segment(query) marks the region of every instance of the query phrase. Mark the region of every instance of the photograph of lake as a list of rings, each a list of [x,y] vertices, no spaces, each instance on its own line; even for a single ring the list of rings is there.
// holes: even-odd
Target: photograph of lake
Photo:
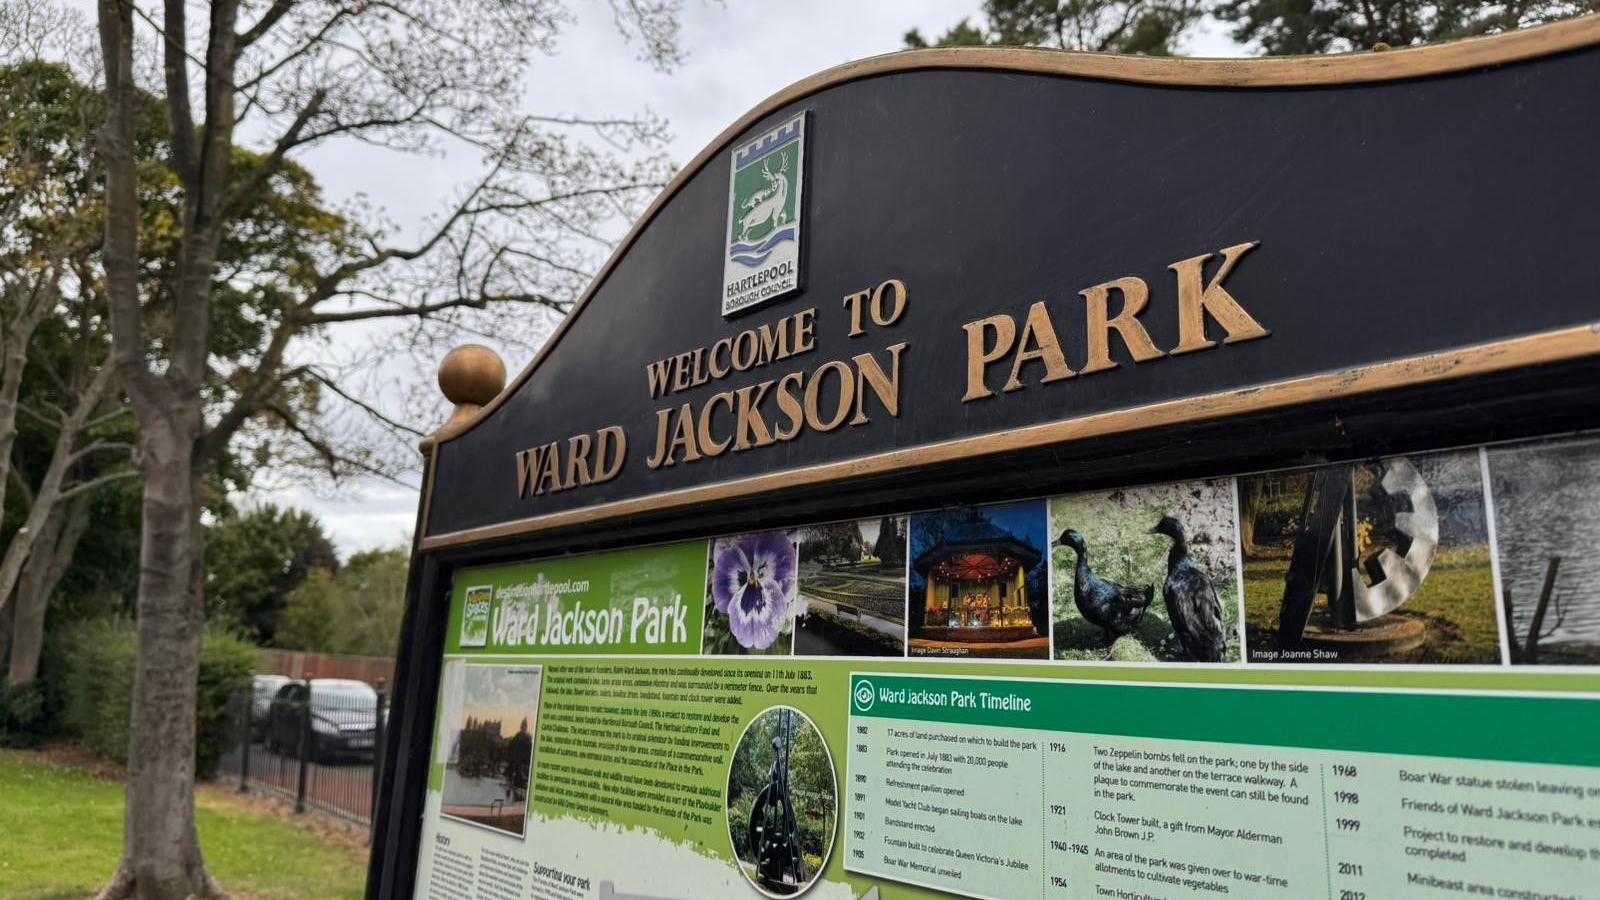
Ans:
[[[480,664],[451,659],[444,672],[445,692],[439,749],[444,763],[441,810],[444,815],[521,837],[526,828],[528,784],[532,758],[541,672],[539,666]]]
[[[1506,609],[1512,662],[1518,664],[1600,665],[1600,514],[1600,437],[1591,436],[1558,441],[1509,445],[1490,449],[1488,455],[1495,514],[1503,602]]]

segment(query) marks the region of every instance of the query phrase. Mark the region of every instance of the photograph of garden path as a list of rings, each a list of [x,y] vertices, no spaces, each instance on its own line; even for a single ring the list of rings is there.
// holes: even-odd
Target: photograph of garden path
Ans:
[[[1503,603],[1506,609],[1511,660],[1514,664],[1567,665],[1600,665],[1600,552],[1600,456],[1600,438],[1590,437],[1544,444],[1519,444],[1489,449],[1488,458],[1493,495]]]
[[[1216,479],[1074,494],[1049,499],[1051,547],[1050,567],[1054,614],[1053,643],[1055,659],[1140,662],[1217,661],[1186,649],[1175,628],[1164,591],[1174,541],[1151,530],[1165,517],[1171,516],[1184,528],[1189,561],[1211,585],[1219,606],[1224,661],[1239,661],[1240,582],[1232,479]],[[1077,593],[1080,580],[1086,585],[1083,598]]]
[[[444,671],[446,708],[440,722],[453,723],[441,733],[444,769],[441,810],[444,815],[521,837],[525,832],[527,814],[527,796],[534,741],[541,671],[540,666],[476,664],[451,659]]]
[[[795,534],[799,557],[799,617],[795,624],[794,653],[798,655],[877,656],[903,656],[905,651],[906,559],[908,521],[905,517],[885,517],[833,523],[797,529]]]
[[[1246,645],[1251,662],[1497,664],[1502,659],[1480,454],[1475,450],[1397,457],[1239,477],[1240,538],[1244,560]]]

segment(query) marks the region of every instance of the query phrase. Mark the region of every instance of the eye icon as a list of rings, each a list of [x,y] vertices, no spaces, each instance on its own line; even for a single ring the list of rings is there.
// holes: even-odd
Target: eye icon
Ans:
[[[856,709],[863,712],[871,709],[875,701],[875,691],[871,682],[867,680],[858,681],[853,693],[854,704]]]

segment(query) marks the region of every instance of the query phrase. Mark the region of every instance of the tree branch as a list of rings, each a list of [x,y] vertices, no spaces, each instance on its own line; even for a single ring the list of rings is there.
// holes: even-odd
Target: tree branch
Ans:
[[[338,466],[343,465],[388,481],[398,485],[406,485],[406,483],[370,464],[351,458],[340,453],[329,443],[313,434],[300,423],[297,418],[279,404],[269,404],[265,409],[277,415],[287,428],[299,437],[325,461],[330,476],[337,481],[339,477]]]
[[[411,305],[398,305],[388,308],[374,308],[310,314],[302,319],[309,324],[322,324],[406,317],[425,317],[441,311],[458,308],[482,309],[492,303],[505,302],[527,303],[541,305],[564,312],[567,306],[554,299],[540,294],[526,293],[521,294],[487,295],[475,297],[461,297],[433,303],[422,303]]]
[[[131,410],[126,407],[118,407],[117,409],[96,418],[88,422],[85,426],[86,430],[92,430],[115,421],[130,414]]]
[[[17,465],[13,463],[8,469],[8,478],[22,495],[24,508],[32,509],[34,501],[34,495],[31,487]]]
[[[165,384],[151,370],[147,360],[139,292],[140,266],[138,247],[138,221],[139,213],[134,118],[135,88],[133,82],[133,3],[120,0],[99,0],[98,16],[107,100],[107,119],[98,134],[98,149],[105,173],[105,236],[102,249],[115,364],[135,402],[152,403],[165,391]]]
[[[393,430],[403,432],[418,438],[424,437],[426,432],[392,419],[373,406],[359,399],[342,389],[336,382],[312,368],[307,370],[311,376],[331,390],[337,395]]]
[[[131,454],[134,449],[133,445],[127,442],[111,441],[94,441],[75,451],[71,454],[71,461],[75,463],[96,452],[107,450],[118,450],[125,451]]]
[[[164,61],[169,127],[175,166],[184,184],[192,183],[196,176],[195,129],[189,91],[188,58],[184,44],[186,40],[186,0],[165,0],[164,25],[160,30],[164,48]]]
[[[259,21],[236,38],[236,45],[241,49],[248,48],[267,34],[277,23],[295,5],[295,0],[276,0]]]
[[[141,477],[140,472],[135,468],[121,469],[98,476],[88,481],[79,483],[60,492],[57,497],[58,501],[68,499],[91,492],[109,483]]]
[[[300,143],[300,136],[307,124],[320,110],[327,95],[326,89],[320,88],[315,90],[307,104],[303,107],[287,130],[282,134],[269,154],[250,174],[243,182],[228,192],[222,203],[223,217],[231,217],[240,211],[263,185],[280,169],[288,151]]]

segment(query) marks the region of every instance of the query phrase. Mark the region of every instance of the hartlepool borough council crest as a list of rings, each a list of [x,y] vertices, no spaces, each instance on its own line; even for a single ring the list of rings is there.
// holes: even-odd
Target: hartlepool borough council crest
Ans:
[[[730,174],[729,207],[722,312],[726,316],[798,290],[802,233],[801,220],[801,192],[804,170],[805,116],[804,112],[734,148]]]

